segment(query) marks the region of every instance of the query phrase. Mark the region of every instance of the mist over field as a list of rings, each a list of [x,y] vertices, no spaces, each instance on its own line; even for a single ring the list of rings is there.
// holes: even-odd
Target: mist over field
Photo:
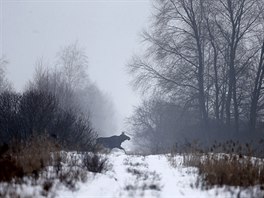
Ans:
[[[149,1],[89,1],[58,1],[54,2],[48,1],[13,1],[1,0],[0,9],[1,9],[0,54],[9,62],[6,66],[6,75],[17,91],[23,91],[29,80],[32,80],[35,71],[36,63],[41,58],[45,64],[45,67],[54,68],[56,67],[57,54],[64,48],[70,45],[77,43],[79,48],[86,54],[88,63],[86,70],[90,80],[110,102],[115,110],[114,115],[110,113],[113,120],[108,122],[110,125],[108,130],[104,130],[104,134],[112,135],[120,133],[125,127],[124,119],[133,112],[133,106],[139,103],[139,94],[134,93],[129,83],[129,76],[126,71],[125,66],[132,54],[139,50],[140,41],[139,34],[142,29],[148,20],[151,4]],[[97,115],[101,120],[103,116]],[[97,112],[94,114],[101,114]]]

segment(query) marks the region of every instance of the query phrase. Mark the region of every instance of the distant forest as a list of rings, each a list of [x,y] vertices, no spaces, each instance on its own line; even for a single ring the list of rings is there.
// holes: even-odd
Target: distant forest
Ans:
[[[115,129],[115,119],[113,106],[111,101],[95,84],[91,82],[86,70],[88,66],[88,59],[83,49],[76,43],[63,47],[58,53],[53,63],[49,63],[42,59],[36,61],[35,72],[33,79],[28,82],[22,93],[18,92],[12,87],[12,83],[6,78],[6,68],[9,63],[5,58],[0,58],[0,145],[10,144],[15,146],[14,142],[26,142],[33,137],[36,138],[46,136],[53,138],[65,149],[84,150],[92,150],[98,134],[102,135]]]

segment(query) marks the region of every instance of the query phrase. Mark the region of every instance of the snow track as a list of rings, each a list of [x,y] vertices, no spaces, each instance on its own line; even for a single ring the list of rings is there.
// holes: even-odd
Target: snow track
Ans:
[[[173,197],[177,198],[184,197],[236,197],[240,189],[232,188],[215,188],[207,190],[202,190],[195,185],[198,177],[197,169],[189,167],[182,166],[182,157],[180,156],[175,157],[176,167],[172,167],[168,159],[165,155],[152,155],[148,156],[132,155],[127,155],[119,151],[113,151],[109,156],[109,170],[100,174],[95,174],[89,173],[88,180],[86,183],[79,183],[79,187],[78,190],[73,192],[64,188],[56,192],[57,196],[62,198],[73,197],[81,197],[79,198],[90,197],[94,198],[101,197],[113,198],[120,197],[155,197],[160,198]],[[241,197],[249,197],[245,190],[244,196],[242,192]]]

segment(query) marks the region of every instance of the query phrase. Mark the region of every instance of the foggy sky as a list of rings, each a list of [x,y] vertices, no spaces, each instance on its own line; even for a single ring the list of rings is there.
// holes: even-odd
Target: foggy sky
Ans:
[[[126,72],[125,67],[132,55],[138,51],[140,44],[140,32],[145,28],[150,16],[151,1],[145,0],[113,0],[106,1],[94,0],[70,1],[60,0],[52,1],[48,0],[36,1],[24,1],[0,0],[1,12],[1,41],[0,53],[8,59],[9,63],[7,70],[9,79],[13,82],[16,89],[22,91],[25,85],[32,77],[36,60],[41,57],[45,60],[51,63],[54,61],[56,54],[61,48],[77,41],[81,47],[85,48],[89,63],[88,71],[90,79],[96,83],[102,91],[107,93],[112,99],[119,116],[119,130],[123,130],[123,118],[132,113],[132,106],[138,104],[139,100],[139,95],[133,91],[129,85],[129,77]]]

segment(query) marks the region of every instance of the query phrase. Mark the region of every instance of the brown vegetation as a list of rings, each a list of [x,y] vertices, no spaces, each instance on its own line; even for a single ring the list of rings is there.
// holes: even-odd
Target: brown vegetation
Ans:
[[[51,164],[52,159],[51,158],[51,152],[54,152],[59,150],[60,146],[52,139],[47,135],[41,135],[39,136],[33,136],[26,142],[19,145],[16,145],[15,151],[11,154],[16,160],[17,164],[18,164],[22,167],[23,171],[26,175],[30,174],[30,175],[34,174],[35,176],[45,167]]]
[[[201,183],[203,187],[208,187],[216,185],[222,186],[226,185],[230,186],[234,186],[247,187],[259,185],[262,188],[264,185],[264,159],[253,157],[258,155],[257,150],[252,148],[249,143],[242,144],[238,142],[228,141],[224,143],[219,143],[215,142],[213,146],[210,148],[210,152],[206,153],[207,154],[193,150],[193,151],[189,153],[185,153],[183,156],[183,164],[187,166],[192,166],[198,168],[198,173],[200,176],[197,184]]]
[[[214,154],[212,155],[207,155],[204,160],[200,161],[197,167],[199,169],[199,173],[202,177],[206,185],[218,185],[222,186],[224,185],[235,186],[239,186],[246,187],[258,185],[264,185],[264,161],[260,159],[256,159],[249,157],[245,157],[241,155],[240,156],[233,154],[229,155],[227,154],[221,155]]]
[[[84,153],[68,152],[62,152],[61,147],[54,138],[47,135],[31,136],[28,141],[23,142],[15,141],[6,149],[6,144],[0,148],[1,152],[0,159],[0,182],[9,182],[11,190],[4,191],[0,189],[0,196],[10,195],[11,191],[15,192],[15,186],[20,184],[27,183],[27,178],[36,185],[41,185],[43,189],[42,195],[46,196],[49,194],[54,185],[55,179],[72,190],[76,190],[76,183],[80,181],[86,181],[88,171],[93,172],[101,172],[107,168],[107,158],[94,153],[82,152]],[[12,185],[12,183],[17,185]]]

